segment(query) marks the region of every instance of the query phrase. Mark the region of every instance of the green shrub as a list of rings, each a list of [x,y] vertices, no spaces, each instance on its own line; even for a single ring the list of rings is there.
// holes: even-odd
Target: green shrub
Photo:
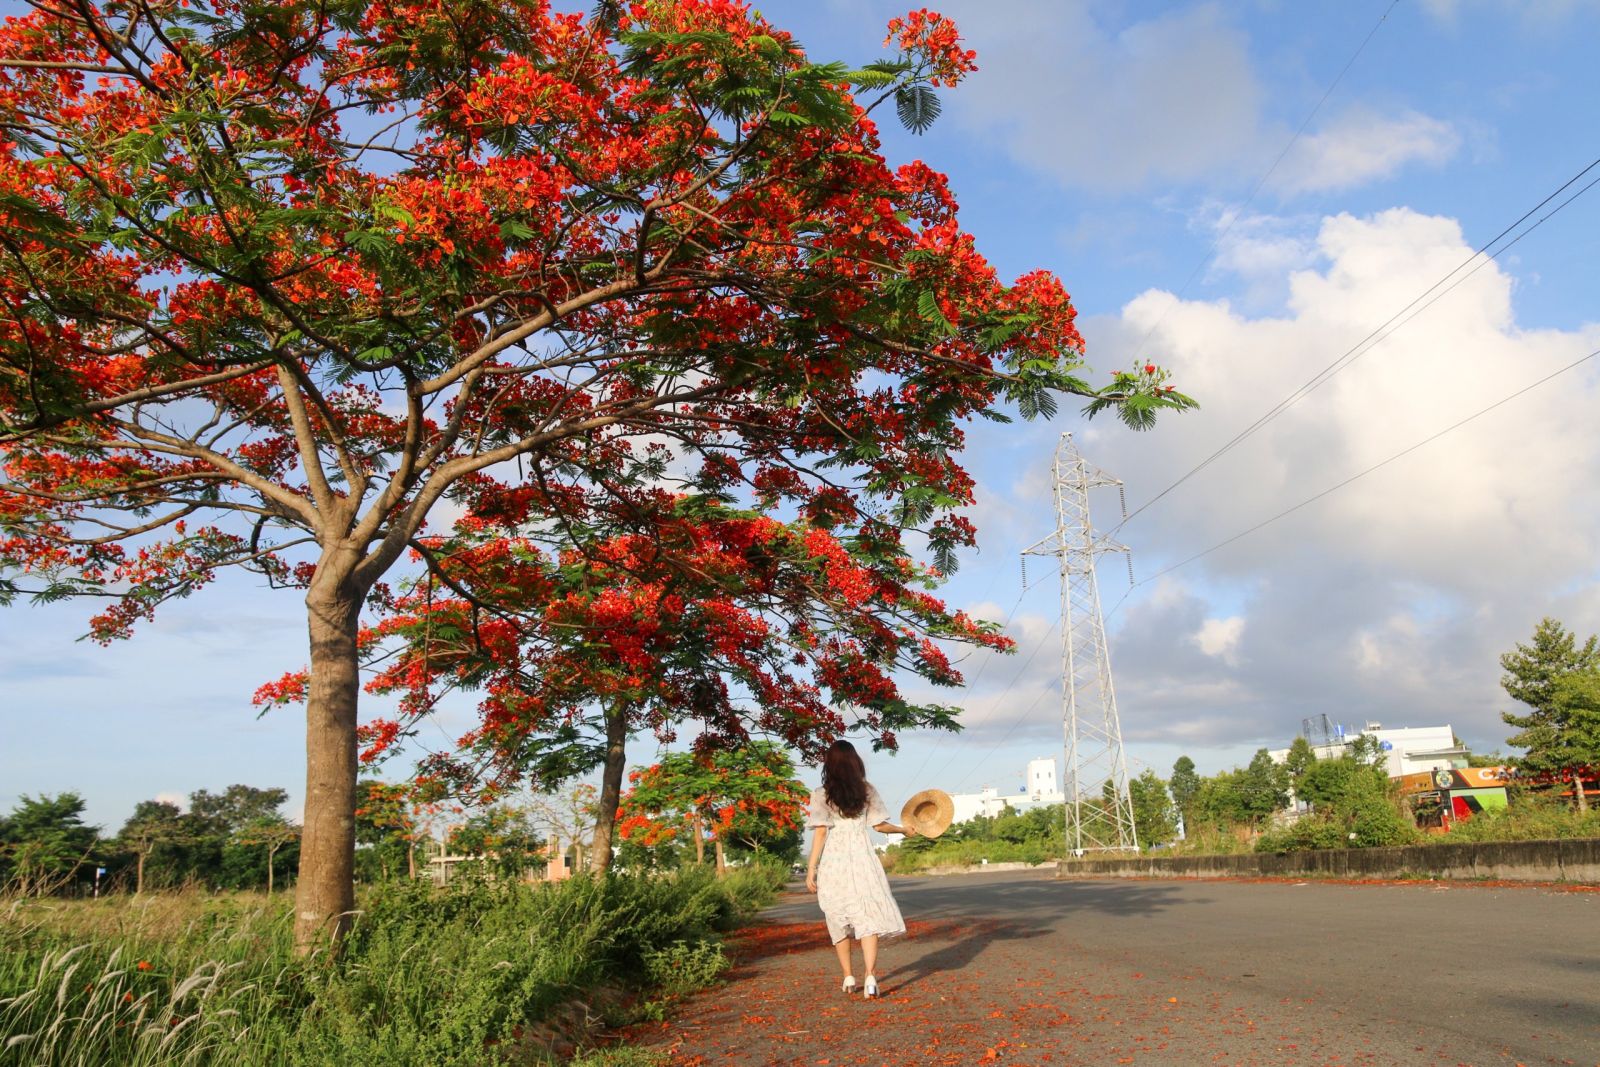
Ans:
[[[688,942],[680,940],[660,948],[647,950],[644,955],[644,973],[649,984],[667,993],[676,995],[695,991],[713,984],[730,966],[720,944],[714,941]]]
[[[937,840],[932,847],[914,851],[890,849],[889,860],[895,873],[913,874],[938,866],[981,866],[984,861],[991,863],[1013,862],[1040,863],[1060,859],[1060,845],[1052,848],[1043,841],[1011,842],[1000,840]]]
[[[1350,843],[1343,821],[1321,816],[1307,816],[1286,827],[1264,833],[1255,843],[1255,851],[1265,853],[1346,848]]]
[[[1448,832],[1431,840],[1448,842],[1539,840],[1580,837],[1600,837],[1600,805],[1593,806],[1587,814],[1580,813],[1561,798],[1524,794],[1514,798],[1511,807],[1483,812],[1466,820],[1455,822]]]

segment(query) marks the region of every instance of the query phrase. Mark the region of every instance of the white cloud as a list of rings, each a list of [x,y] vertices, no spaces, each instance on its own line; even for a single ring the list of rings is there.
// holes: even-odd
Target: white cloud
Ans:
[[[1592,581],[1600,547],[1600,504],[1588,490],[1600,474],[1600,369],[1591,362],[1352,485],[1184,568],[1135,598],[1119,620],[1113,655],[1128,736],[1194,736],[1215,743],[1282,742],[1309,713],[1419,725],[1446,721],[1480,746],[1503,742],[1497,658],[1548,613],[1587,633],[1600,629],[1600,595]],[[1142,574],[1181,561],[1361,471],[1600,346],[1600,325],[1567,331],[1521,329],[1515,321],[1513,277],[1490,264],[1351,367],[1136,519],[1117,536],[1132,545]],[[1149,435],[1098,426],[1091,460],[1126,480],[1134,504],[1170,484],[1472,253],[1455,221],[1396,208],[1370,217],[1325,218],[1313,242],[1317,263],[1292,275],[1282,314],[1250,318],[1221,302],[1181,301],[1162,291],[1143,294],[1113,319],[1089,320],[1085,328],[1099,363],[1119,366],[1158,321],[1148,348],[1204,406],[1198,413],[1166,419]]]
[[[979,56],[979,70],[952,98],[954,112],[965,125],[991,133],[1003,142],[1015,159],[1074,186],[1111,190],[1166,179],[1186,180],[1232,167],[1240,152],[1255,147],[1263,91],[1252,69],[1246,35],[1230,24],[1216,5],[1201,5],[1113,27],[1101,21],[1088,3],[1025,0],[1004,5],[960,3],[948,9]]]
[[[1297,140],[1272,178],[1272,188],[1281,194],[1343,190],[1389,177],[1410,163],[1440,165],[1455,155],[1463,139],[1452,124],[1410,109],[1390,116],[1364,107],[1350,109],[1322,128]]]
[[[1071,188],[1123,193],[1161,183],[1187,183],[1224,178],[1231,186],[1258,178],[1284,148],[1316,93],[1309,83],[1278,106],[1251,54],[1251,40],[1224,5],[1201,3],[1141,18],[1113,19],[1111,6],[1076,0],[1019,0],[1001,5],[971,1],[945,5],[978,55],[979,69],[951,98],[953,116],[967,129],[1001,144],[1014,160]],[[1414,110],[1383,111],[1355,104],[1299,139],[1274,176],[1273,190],[1279,197],[1347,188],[1389,177],[1410,163],[1440,163],[1455,154],[1463,138],[1450,123]]]
[[[157,802],[172,804],[181,811],[187,807],[188,797],[181,792],[167,791],[157,792],[154,798]]]
[[[1579,12],[1600,10],[1600,0],[1424,0],[1422,7],[1438,21],[1453,26],[1457,24],[1462,13],[1468,9],[1479,8],[1500,9],[1519,16],[1525,21],[1548,26],[1558,23]]]
[[[1195,633],[1193,639],[1202,652],[1209,656],[1221,659],[1231,664],[1236,662],[1235,653],[1245,626],[1245,619],[1239,615],[1226,618],[1208,618]]]

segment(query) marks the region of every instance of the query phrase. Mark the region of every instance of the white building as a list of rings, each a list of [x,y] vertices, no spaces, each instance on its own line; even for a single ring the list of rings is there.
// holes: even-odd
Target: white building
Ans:
[[[1312,750],[1318,759],[1336,759],[1346,754],[1358,736],[1365,735],[1373,737],[1385,755],[1387,775],[1394,777],[1425,771],[1465,766],[1467,750],[1457,745],[1452,726],[1388,728],[1377,722],[1368,722],[1364,728],[1348,734],[1343,726],[1334,726],[1327,744],[1312,743]],[[1289,749],[1269,751],[1271,758],[1280,763],[1285,761]]]
[[[1057,766],[1054,758],[1037,758],[1027,764],[1022,793],[1002,794],[994,787],[984,786],[979,793],[951,794],[954,823],[964,822],[981,815],[991,817],[999,815],[1008,807],[1018,811],[1038,806],[1063,803],[1065,798],[1060,791],[1057,780]]]

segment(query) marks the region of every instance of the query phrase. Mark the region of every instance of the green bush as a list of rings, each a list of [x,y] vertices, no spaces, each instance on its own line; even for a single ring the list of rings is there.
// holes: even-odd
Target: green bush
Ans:
[[[420,882],[394,882],[364,890],[355,926],[340,955],[299,959],[291,952],[292,904],[287,898],[178,896],[74,902],[16,902],[0,934],[0,1066],[62,1063],[283,1065],[345,1063],[414,1063],[442,1067],[501,1063],[519,1047],[515,1035],[550,1017],[556,1008],[606,985],[683,992],[714,980],[726,965],[717,936],[772,899],[786,874],[767,865],[750,865],[721,879],[697,869],[656,877],[581,878],[539,886],[466,881],[442,890]]]
[[[1254,851],[1263,853],[1335,849],[1347,847],[1350,843],[1343,821],[1321,816],[1307,816],[1286,827],[1265,833],[1255,842]]]
[[[1053,847],[1039,841],[1018,843],[999,840],[937,840],[931,847],[918,850],[889,850],[888,863],[896,874],[912,874],[941,866],[981,866],[984,861],[991,863],[1013,862],[1040,863],[1060,859],[1060,845]]]
[[[1349,827],[1350,843],[1358,848],[1380,848],[1387,845],[1409,845],[1421,837],[1411,819],[1404,815],[1390,793],[1390,782],[1373,774],[1357,774],[1334,812]]]
[[[644,973],[649,984],[669,994],[679,994],[703,988],[712,984],[731,966],[719,943],[708,941],[691,943],[679,940],[658,949],[647,950],[644,955]]]
[[[1466,820],[1455,822],[1448,832],[1430,840],[1448,842],[1539,840],[1581,837],[1600,837],[1600,805],[1594,806],[1588,813],[1581,813],[1560,798],[1523,794],[1514,798],[1509,808],[1482,812]]]

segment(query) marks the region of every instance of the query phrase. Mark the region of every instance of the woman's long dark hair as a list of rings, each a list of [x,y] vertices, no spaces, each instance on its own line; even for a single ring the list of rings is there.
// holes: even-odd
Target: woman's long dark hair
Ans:
[[[828,803],[841,815],[847,818],[859,816],[867,805],[867,785],[863,761],[852,744],[844,740],[837,740],[830,746],[822,765],[822,784]]]

